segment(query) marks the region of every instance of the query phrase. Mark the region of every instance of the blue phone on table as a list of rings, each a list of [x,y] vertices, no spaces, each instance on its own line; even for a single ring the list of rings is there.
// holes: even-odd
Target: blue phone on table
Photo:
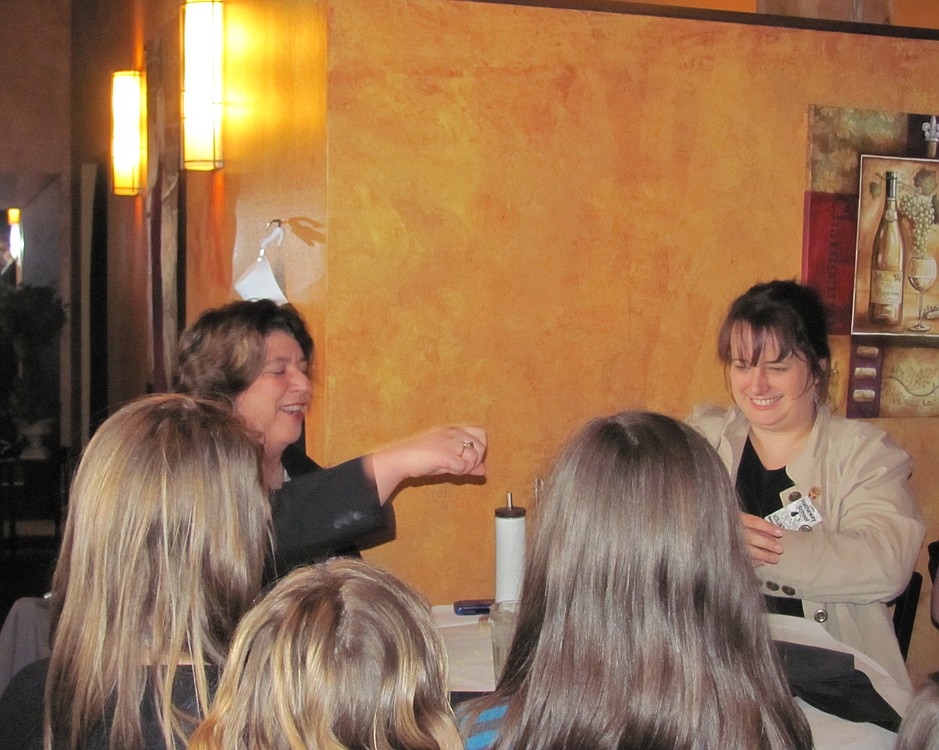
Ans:
[[[465,600],[456,600],[453,605],[454,611],[457,615],[488,615],[493,601],[492,599],[467,599]]]

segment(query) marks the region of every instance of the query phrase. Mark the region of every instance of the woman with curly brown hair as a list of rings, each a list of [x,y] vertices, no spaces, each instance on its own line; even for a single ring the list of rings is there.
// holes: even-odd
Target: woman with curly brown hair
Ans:
[[[354,551],[356,542],[365,536],[384,529],[388,520],[385,505],[401,483],[407,479],[448,475],[485,476],[486,429],[474,426],[452,426],[427,432],[334,467],[321,469],[297,445],[311,397],[310,372],[314,344],[300,315],[289,305],[280,306],[269,300],[238,301],[205,312],[181,336],[175,378],[176,390],[222,401],[246,421],[263,445],[265,476],[274,493],[273,502],[275,549],[268,576],[284,575],[291,567]]]

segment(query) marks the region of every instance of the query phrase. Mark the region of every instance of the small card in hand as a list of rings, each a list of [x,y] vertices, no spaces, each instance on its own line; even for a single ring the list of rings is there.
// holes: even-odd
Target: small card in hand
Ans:
[[[766,516],[766,520],[784,529],[793,530],[810,531],[811,527],[821,522],[822,518],[818,510],[806,495],[801,495],[799,498],[780,509]]]

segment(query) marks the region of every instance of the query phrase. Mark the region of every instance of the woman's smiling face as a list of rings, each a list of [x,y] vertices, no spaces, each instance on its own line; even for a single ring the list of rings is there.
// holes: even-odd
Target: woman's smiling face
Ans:
[[[262,371],[249,387],[235,398],[235,412],[242,417],[250,428],[262,435],[265,455],[270,458],[279,458],[287,446],[296,441],[301,435],[304,417],[310,400],[311,389],[308,374],[308,363],[297,341],[290,334],[280,331],[273,331],[265,337],[265,356]]]
[[[794,353],[780,359],[778,342],[771,335],[766,338],[758,362],[752,363],[752,338],[748,326],[732,338],[732,359],[729,369],[729,381],[734,400],[744,413],[752,426],[763,431],[782,432],[803,430],[812,425],[815,418],[816,387],[809,365],[805,359]]]

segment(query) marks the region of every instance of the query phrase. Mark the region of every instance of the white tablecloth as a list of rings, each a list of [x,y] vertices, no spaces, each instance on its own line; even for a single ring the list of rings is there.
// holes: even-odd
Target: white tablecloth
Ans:
[[[433,606],[433,614],[445,641],[449,659],[451,690],[455,692],[487,692],[495,689],[489,624],[485,616],[463,616],[454,614],[452,605]],[[875,689],[902,717],[912,696],[894,681],[885,670],[863,654],[837,641],[817,623],[799,618],[769,615],[770,625],[774,639],[854,654],[856,667],[867,675]],[[800,699],[796,699],[809,721],[817,750],[890,750],[894,747],[896,735],[873,724],[851,722],[815,709]]]
[[[433,614],[443,636],[448,653],[450,674],[450,690],[456,692],[491,692],[495,687],[495,682],[489,623],[487,617],[471,615],[455,615],[452,605],[439,605],[433,607]]]

